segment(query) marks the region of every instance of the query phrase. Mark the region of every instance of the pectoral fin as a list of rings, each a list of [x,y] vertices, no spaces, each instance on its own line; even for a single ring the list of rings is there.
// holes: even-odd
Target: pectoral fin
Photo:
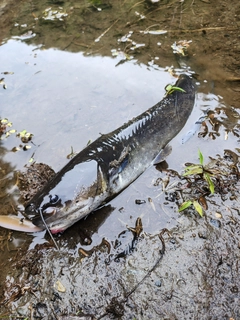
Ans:
[[[166,145],[159,153],[156,157],[153,162],[153,165],[156,165],[164,161],[167,157],[172,151],[172,147],[170,145]]]

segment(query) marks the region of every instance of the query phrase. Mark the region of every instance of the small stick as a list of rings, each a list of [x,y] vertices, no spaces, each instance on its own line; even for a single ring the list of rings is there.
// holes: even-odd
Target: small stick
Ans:
[[[118,19],[116,20],[115,21],[115,22],[102,33],[99,37],[95,39],[95,42],[101,41],[100,40],[114,25],[120,20]]]
[[[206,31],[212,31],[210,30],[217,31],[226,30],[231,31],[238,30],[238,28],[219,27],[205,27],[207,28],[191,29],[193,30],[189,29],[175,29],[177,30],[173,29],[167,30],[167,32],[184,32],[186,33]]]

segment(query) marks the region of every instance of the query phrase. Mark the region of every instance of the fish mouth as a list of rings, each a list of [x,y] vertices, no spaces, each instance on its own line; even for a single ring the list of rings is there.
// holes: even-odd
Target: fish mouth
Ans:
[[[55,234],[63,232],[67,227],[63,226],[62,224],[63,216],[62,219],[58,217],[61,213],[60,209],[56,207],[48,207],[48,208],[44,210],[40,209],[36,210],[36,214],[31,220],[33,224],[40,228],[49,229],[53,235],[54,234]]]
[[[64,201],[59,201],[55,204],[50,203],[46,203],[42,205],[39,205],[38,202],[29,204],[25,209],[25,216],[27,216],[35,226],[45,229],[51,232],[52,234],[61,233],[94,210],[102,201],[103,197],[98,196],[96,197],[80,198],[63,202]]]
[[[36,204],[32,203],[25,207],[25,212],[24,216],[29,220],[33,223],[32,224],[39,228],[47,230],[54,234],[60,233],[66,230],[71,223],[69,223],[68,215],[66,211],[60,206],[48,206],[44,208],[38,207]]]
[[[72,211],[71,213],[65,210],[67,208],[57,207],[47,207],[45,210],[39,209],[35,211],[35,215],[31,218],[31,222],[36,226],[39,228],[42,228],[48,230],[53,234],[61,233],[63,232],[77,221],[79,220],[78,216],[74,216]]]

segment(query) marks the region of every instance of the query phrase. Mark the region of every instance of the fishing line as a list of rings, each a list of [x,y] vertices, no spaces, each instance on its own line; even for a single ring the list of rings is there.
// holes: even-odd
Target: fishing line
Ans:
[[[60,251],[60,250],[54,238],[53,237],[53,236],[45,221],[42,213],[42,209],[40,208],[39,210],[40,216],[46,229],[50,236],[50,237],[52,240],[54,244],[58,251]]]

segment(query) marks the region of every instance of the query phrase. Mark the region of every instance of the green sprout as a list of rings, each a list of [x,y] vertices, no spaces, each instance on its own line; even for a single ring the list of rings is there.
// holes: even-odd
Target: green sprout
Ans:
[[[211,194],[214,194],[215,188],[214,189],[214,184],[211,178],[212,174],[207,168],[207,166],[204,166],[204,159],[203,155],[200,150],[198,152],[200,164],[192,164],[188,165],[185,169],[185,173],[183,174],[184,178],[185,176],[194,175],[200,175],[204,178],[208,185]],[[201,217],[203,214],[203,209],[202,207],[196,199],[192,200],[190,200],[183,202],[178,211],[180,212],[186,209],[190,206],[193,205],[195,209],[199,214]]]
[[[6,130],[11,127],[12,127],[12,122],[9,122],[7,118],[2,118],[4,119],[0,119],[0,137],[2,141],[5,138],[9,137],[11,134],[16,132],[16,130],[14,129]],[[1,136],[4,135],[4,137]]]
[[[73,147],[71,145],[71,152],[67,155],[67,159],[70,159],[74,157],[74,156],[78,153],[73,151]]]
[[[26,131],[27,130],[23,130],[17,134],[17,137],[20,137],[22,142],[25,143],[29,142],[32,138],[33,136],[33,134]]]
[[[199,156],[200,164],[192,164],[188,166],[185,169],[185,174],[184,172],[183,176],[195,175],[198,174],[202,175],[208,184],[209,189],[212,195],[213,193],[214,195],[214,184],[211,178],[211,174],[212,175],[208,169],[203,165],[204,161],[203,155],[202,154],[200,150],[198,152]]]
[[[20,138],[24,145],[20,144],[19,146],[15,146],[10,150],[13,152],[17,152],[21,150],[25,151],[29,151],[27,150],[31,149],[31,145],[28,145],[27,143],[32,140],[33,134],[29,132],[26,131],[28,130],[22,130],[22,131],[16,134],[16,137]],[[0,118],[0,140],[4,140],[4,139],[9,137],[12,134],[17,132],[17,130],[16,129],[12,129],[13,123],[11,122],[6,118]],[[33,154],[29,161],[29,162],[33,162],[34,161]]]
[[[183,211],[189,207],[189,206],[193,205],[195,209],[199,214],[202,218],[203,214],[203,209],[202,207],[197,200],[189,200],[184,202],[183,202],[178,211],[179,212]]]
[[[169,85],[166,85],[165,90],[166,92],[166,96],[171,94],[176,91],[183,92],[181,93],[185,93],[187,92],[183,89],[179,87],[171,85],[172,84],[167,84]]]
[[[11,127],[12,126],[12,122],[9,122],[7,118],[2,119],[0,121],[1,125],[5,125]]]

